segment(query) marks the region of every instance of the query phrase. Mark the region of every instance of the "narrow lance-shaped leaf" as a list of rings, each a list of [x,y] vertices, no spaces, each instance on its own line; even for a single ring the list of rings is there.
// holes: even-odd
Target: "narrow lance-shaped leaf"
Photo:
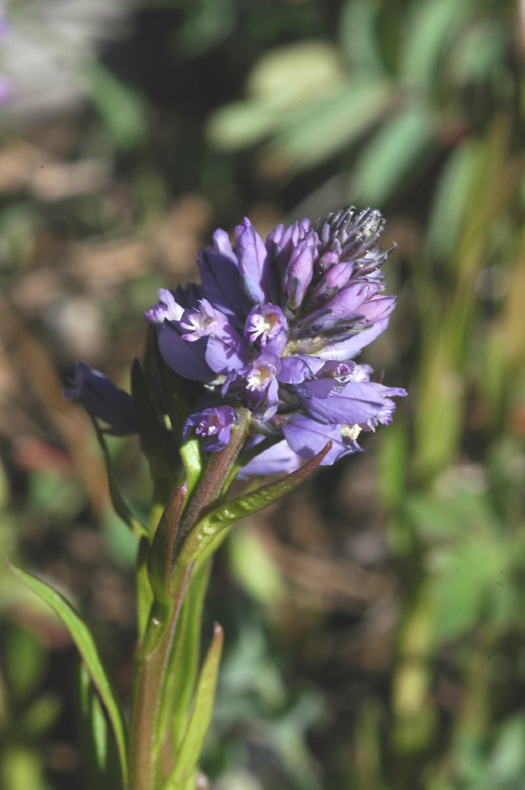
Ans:
[[[122,780],[118,756],[114,739],[93,684],[85,665],[82,661],[79,668],[78,691],[78,719],[82,757],[82,764],[90,790],[122,790]]]
[[[145,374],[139,361],[135,359],[131,372],[131,389],[138,428],[140,445],[142,450],[148,461],[152,477],[156,486],[165,492],[164,502],[170,492],[170,466],[173,467],[174,459],[170,459],[170,465],[167,464],[166,453],[169,449],[169,441],[172,446],[170,456],[177,453],[174,440],[163,425],[163,415],[156,406],[146,379]]]
[[[183,735],[189,708],[194,692],[199,667],[202,615],[203,606],[210,573],[210,562],[193,574],[189,588],[186,594],[174,642],[174,646],[166,679],[166,685],[163,693],[161,721],[159,731],[161,735],[170,724],[174,751],[178,751]]]
[[[118,750],[124,787],[128,784],[128,771],[126,747],[126,734],[123,716],[108,678],[99,656],[98,651],[92,636],[86,625],[68,601],[59,593],[46,583],[14,566],[8,561],[9,570],[42,600],[50,606],[61,619],[67,628],[80,653],[89,674],[107,711],[113,730]]]
[[[181,513],[186,500],[188,484],[184,482],[172,495],[167,504],[156,531],[148,557],[148,576],[151,587],[157,600],[163,603],[168,603],[170,599],[168,585],[171,568],[173,561],[173,551]]]
[[[140,643],[146,630],[151,607],[154,598],[149,580],[148,571],[148,558],[150,547],[149,539],[143,537],[139,543],[136,570],[136,596],[138,639]]]
[[[182,440],[184,424],[191,411],[185,398],[181,391],[179,377],[168,367],[156,346],[156,360],[164,401],[171,424],[174,438],[179,448],[188,483],[188,490],[190,494],[200,476],[202,469],[202,460],[197,439],[193,438],[186,442]]]
[[[184,790],[195,786],[195,781],[198,770],[198,764],[212,717],[218,673],[223,641],[223,632],[220,625],[214,624],[214,635],[200,674],[194,702],[183,741],[175,759],[175,766],[162,790]]]
[[[102,432],[99,427],[95,419],[91,417],[96,432],[97,438],[103,454],[107,471],[109,491],[113,506],[119,517],[127,524],[134,534],[140,537],[148,535],[148,530],[133,513],[131,509],[125,500],[116,482],[113,470],[108,448]]]
[[[252,492],[219,506],[201,520],[193,529],[184,543],[179,562],[183,565],[189,565],[197,561],[201,561],[217,548],[217,544],[225,537],[227,528],[235,522],[252,514],[262,509],[297,487],[312,475],[331,448],[332,443],[330,439],[326,445],[319,453],[297,470],[280,480],[262,487]]]

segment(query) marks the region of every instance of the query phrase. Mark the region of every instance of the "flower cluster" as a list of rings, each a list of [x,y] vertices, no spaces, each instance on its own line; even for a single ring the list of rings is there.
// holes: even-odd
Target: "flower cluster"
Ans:
[[[360,432],[390,422],[395,406],[392,397],[406,395],[404,389],[387,387],[372,380],[372,369],[352,359],[386,328],[396,297],[385,295],[382,265],[388,254],[379,244],[385,223],[379,211],[368,209],[359,213],[353,207],[330,215],[312,225],[307,219],[286,226],[278,225],[263,242],[247,218],[235,230],[235,244],[221,228],[214,233],[213,244],[200,252],[198,260],[202,284],[159,292],[159,302],[146,313],[147,319],[156,326],[160,351],[167,364],[182,378],[198,383],[195,411],[185,424],[186,437],[194,430],[202,439],[202,449],[214,452],[227,445],[239,405],[249,409],[252,415],[252,434],[274,438],[276,445],[266,452],[270,471],[288,467],[296,460],[312,458],[331,438],[333,446],[322,462],[330,465],[341,456],[361,449],[357,441]]]

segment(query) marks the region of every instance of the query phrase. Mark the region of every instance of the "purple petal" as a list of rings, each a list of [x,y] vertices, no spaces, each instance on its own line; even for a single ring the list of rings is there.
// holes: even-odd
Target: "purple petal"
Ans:
[[[200,252],[197,261],[206,297],[214,307],[230,316],[235,316],[248,313],[252,306],[242,288],[237,259],[225,231],[219,229],[214,234],[214,246],[206,248]]]
[[[271,276],[266,247],[248,219],[246,217],[243,223],[235,228],[236,248],[238,259],[238,264],[245,290],[252,300],[257,303],[270,302],[272,297]]]
[[[313,277],[314,263],[317,258],[317,252],[315,247],[302,242],[292,252],[283,280],[283,285],[284,293],[288,301],[288,305],[292,310],[296,310],[301,304]]]
[[[201,450],[209,452],[216,452],[222,449],[229,443],[232,425],[235,423],[235,412],[233,408],[229,406],[220,406],[206,409],[202,411],[190,415],[186,421],[183,431],[183,437],[186,442],[193,428],[195,428],[195,433],[202,439],[201,444]]]
[[[288,323],[280,308],[270,303],[261,306],[257,305],[252,309],[246,321],[245,330],[245,334],[252,343],[264,348],[267,344],[271,344],[271,348],[274,353],[280,353],[286,344],[288,337]]]
[[[365,423],[378,415],[384,405],[381,395],[372,384],[350,382],[342,386],[336,386],[334,382],[326,379],[303,383],[301,394],[304,407],[308,414],[321,420],[341,424],[356,424]],[[304,390],[309,393],[309,397],[304,397]],[[327,383],[332,385],[331,390]]]
[[[360,305],[358,311],[359,315],[364,317],[367,325],[374,323],[390,315],[394,308],[396,303],[396,296],[382,296],[378,295]]]
[[[313,378],[318,371],[323,367],[324,361],[318,358],[305,355],[297,355],[299,356],[283,357],[281,360],[281,370],[277,377],[281,383],[298,384],[307,379]]]
[[[297,469],[302,464],[302,459],[291,449],[286,440],[283,440],[264,451],[254,458],[239,471],[238,479],[245,479],[250,476],[259,476],[284,473],[289,474]],[[265,438],[259,434],[258,440],[261,441]]]
[[[164,320],[176,321],[180,320],[186,307],[179,304],[174,294],[170,291],[166,289],[159,289],[158,293],[159,303],[151,307],[150,310],[145,312],[146,319],[153,323],[162,324]]]
[[[276,378],[281,368],[281,361],[278,356],[268,351],[264,351],[253,361],[249,369],[246,373],[246,385],[248,390],[255,392],[265,392],[273,381],[277,387]]]
[[[248,361],[248,348],[244,340],[235,330],[229,322],[214,336],[210,337],[206,348],[205,357],[207,365],[217,374],[227,375],[233,371],[241,371],[246,365]]]
[[[104,431],[119,436],[129,435],[137,432],[137,426],[132,397],[119,388],[103,374],[99,371],[90,368],[86,363],[80,361],[75,364],[74,374],[68,387],[64,388],[65,397],[71,399],[79,399],[88,412],[94,417],[101,419],[109,426]]]
[[[325,303],[316,311],[314,311],[308,319],[308,324],[314,324],[318,323],[325,328],[332,327],[338,322],[342,321],[362,312],[362,308],[366,303],[366,301],[374,296],[377,286],[362,281],[350,285],[339,292]]]
[[[211,380],[216,376],[206,362],[206,339],[202,338],[194,342],[188,342],[182,339],[179,333],[171,323],[165,322],[160,326],[158,338],[160,352],[170,368],[183,377],[192,380],[206,382]]]
[[[343,361],[347,360],[361,352],[361,350],[378,337],[386,328],[389,322],[389,316],[387,316],[371,326],[372,327],[360,331],[348,338],[339,342],[326,346],[319,352],[319,356],[326,360],[332,360]]]
[[[317,302],[327,296],[331,296],[333,291],[344,288],[347,284],[354,268],[353,263],[345,262],[340,262],[329,266],[322,278],[313,291],[311,301]],[[318,261],[318,267],[322,266],[323,260],[331,256],[337,257],[335,253],[327,253]]]
[[[341,425],[324,425],[306,416],[298,415],[293,417],[283,425],[283,433],[292,450],[306,460],[310,460],[325,447],[330,438],[332,442],[332,446],[328,453],[320,465],[331,465],[341,457],[347,454],[362,450],[354,440],[345,439],[341,433]]]

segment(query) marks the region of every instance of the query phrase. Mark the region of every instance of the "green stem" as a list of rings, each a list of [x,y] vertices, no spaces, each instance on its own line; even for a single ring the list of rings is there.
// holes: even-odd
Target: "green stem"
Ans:
[[[141,646],[136,669],[135,682],[130,731],[130,751],[129,758],[131,778],[131,790],[154,790],[156,781],[156,742],[158,718],[161,710],[161,697],[178,619],[184,596],[191,575],[192,565],[185,568],[181,568],[174,581],[175,603],[173,607],[162,607],[157,604],[153,604],[145,637]]]
[[[240,452],[248,434],[250,426],[251,413],[246,409],[237,409],[237,423],[232,429],[229,444],[219,452],[212,453],[204,472],[201,477],[182,516],[177,537],[177,553],[188,534],[208,508],[217,504],[235,461]]]
[[[166,686],[166,675],[170,662],[177,624],[185,594],[193,569],[193,562],[189,565],[180,563],[174,567],[170,580],[170,590],[171,602],[165,606],[155,602],[151,609],[145,634],[140,646],[136,669],[130,733],[130,752],[131,790],[155,790],[158,766],[160,729],[162,714],[162,696]],[[174,556],[178,557],[185,539],[207,509],[216,505],[222,494],[234,463],[248,435],[251,415],[247,409],[239,409],[237,423],[232,429],[229,443],[222,451],[212,454],[182,516],[177,535]]]

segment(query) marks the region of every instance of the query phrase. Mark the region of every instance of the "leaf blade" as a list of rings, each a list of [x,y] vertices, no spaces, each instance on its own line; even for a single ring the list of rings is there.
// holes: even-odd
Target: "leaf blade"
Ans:
[[[176,758],[175,766],[162,790],[184,790],[189,784],[189,780],[197,773],[199,760],[212,717],[218,673],[223,643],[223,631],[220,625],[216,623],[214,627],[214,635],[201,670],[197,686],[194,703],[184,738]]]
[[[11,573],[22,581],[27,587],[52,608],[64,623],[77,647],[101,699],[105,706],[110,720],[117,745],[124,786],[127,786],[128,774],[126,743],[126,730],[123,716],[107,675],[99,656],[98,651],[90,631],[69,602],[57,591],[45,582],[11,564],[8,559],[8,567]]]

